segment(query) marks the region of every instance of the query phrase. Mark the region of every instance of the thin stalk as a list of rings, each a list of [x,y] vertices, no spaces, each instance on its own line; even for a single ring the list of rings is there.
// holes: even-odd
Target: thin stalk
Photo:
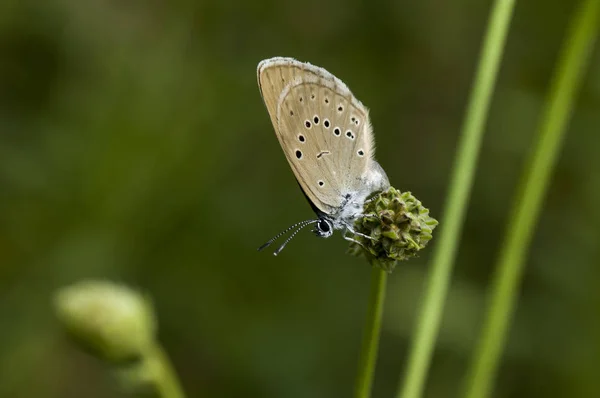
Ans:
[[[504,246],[498,259],[490,297],[489,305],[481,336],[466,378],[465,398],[489,397],[493,384],[493,379],[497,369],[516,302],[516,294],[519,287],[526,256],[541,209],[552,171],[554,167],[573,108],[576,94],[583,78],[598,31],[600,16],[600,0],[584,0],[572,19],[570,27],[551,86],[546,108],[539,125],[537,140],[532,150],[513,205],[512,215],[505,235]]]
[[[448,196],[440,225],[442,229],[433,259],[427,282],[425,297],[420,312],[410,353],[403,387],[399,387],[397,397],[410,398],[419,398],[422,393],[440,323],[453,265],[461,234],[465,214],[473,181],[481,142],[504,46],[514,7],[514,0],[496,0],[492,9],[486,34],[482,46],[482,50],[455,160]]]
[[[378,350],[382,316],[386,289],[387,273],[383,270],[372,264],[370,294],[366,321],[359,364],[359,370],[355,390],[355,398],[370,398]]]
[[[157,397],[162,398],[185,398],[185,395],[179,383],[179,380],[165,351],[159,343],[155,343],[148,351],[145,361],[151,364],[151,375],[153,379],[153,384],[156,389]]]

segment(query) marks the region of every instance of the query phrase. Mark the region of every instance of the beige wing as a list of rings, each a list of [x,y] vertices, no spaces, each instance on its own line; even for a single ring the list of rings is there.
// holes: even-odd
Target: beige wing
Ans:
[[[323,69],[288,58],[275,58],[260,62],[258,69],[258,81],[263,98],[269,113],[280,144],[293,171],[304,192],[312,203],[325,214],[333,214],[340,209],[346,199],[346,194],[360,190],[373,156],[373,137],[366,108],[353,96],[344,83]]]

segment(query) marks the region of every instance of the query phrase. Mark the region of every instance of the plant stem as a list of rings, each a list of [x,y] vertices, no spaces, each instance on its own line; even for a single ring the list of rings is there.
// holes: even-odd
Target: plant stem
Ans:
[[[600,0],[584,0],[574,15],[551,86],[548,103],[539,125],[537,141],[531,153],[520,184],[520,188],[513,204],[512,215],[505,236],[504,246],[498,259],[486,319],[466,380],[465,398],[479,398],[489,396],[506,337],[506,333],[514,310],[517,290],[519,286],[526,255],[541,208],[548,184],[573,108],[575,95],[581,83],[598,30],[600,15]]]
[[[492,9],[486,34],[482,46],[482,50],[457,152],[448,196],[440,225],[442,230],[430,269],[425,296],[420,312],[409,357],[404,385],[398,391],[398,397],[409,398],[421,397],[441,319],[445,300],[471,189],[473,182],[478,155],[493,91],[514,6],[514,0],[496,0]]]
[[[371,394],[372,385],[379,344],[379,339],[386,287],[387,272],[372,264],[370,294],[368,306],[368,310],[365,327],[359,365],[359,370],[355,392],[355,398],[369,398]]]
[[[157,392],[157,396],[161,398],[184,398],[185,395],[180,385],[176,374],[167,355],[162,347],[158,342],[149,351],[147,360],[153,364],[152,368],[156,373],[152,375],[155,376],[154,382]]]

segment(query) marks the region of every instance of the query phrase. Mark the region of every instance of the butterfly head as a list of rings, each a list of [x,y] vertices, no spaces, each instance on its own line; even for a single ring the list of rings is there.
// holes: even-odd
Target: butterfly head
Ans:
[[[333,233],[333,228],[334,230],[333,224],[331,221],[323,216],[322,215],[316,223],[315,229],[312,231],[319,237],[326,238],[330,237]]]

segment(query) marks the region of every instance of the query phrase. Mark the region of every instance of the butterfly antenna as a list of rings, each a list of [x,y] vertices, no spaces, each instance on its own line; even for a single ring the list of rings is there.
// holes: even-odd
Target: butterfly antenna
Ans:
[[[291,241],[298,232],[306,226],[310,224],[313,224],[319,222],[319,220],[313,220],[307,222],[302,225],[288,237],[285,241],[273,254],[276,256],[282,251],[289,241]]]
[[[280,237],[296,227],[300,226],[300,229],[309,224],[315,222],[314,220],[306,220],[295,224],[280,232],[280,233],[276,235],[264,244],[258,248],[258,251],[261,251],[269,246]]]

